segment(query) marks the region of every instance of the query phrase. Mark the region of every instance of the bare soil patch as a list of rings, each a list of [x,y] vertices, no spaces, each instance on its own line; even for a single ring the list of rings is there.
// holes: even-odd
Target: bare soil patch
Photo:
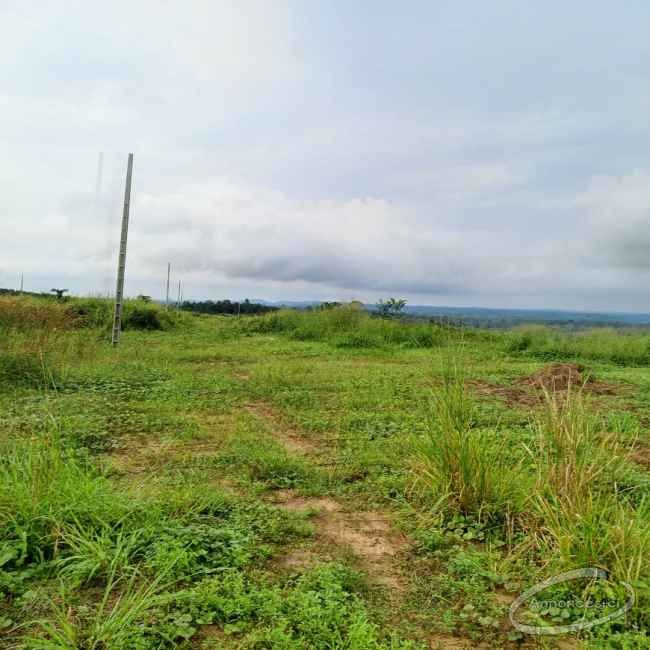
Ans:
[[[319,561],[326,561],[338,552],[349,552],[372,581],[390,589],[388,593],[391,599],[397,598],[407,589],[407,582],[400,569],[399,558],[411,547],[408,538],[393,529],[389,516],[379,511],[361,511],[352,509],[330,497],[311,497],[299,496],[292,490],[280,490],[273,493],[271,500],[277,507],[296,512],[316,512],[312,522],[315,526],[316,542],[312,548],[298,548],[286,556],[281,563],[288,568],[305,568]],[[246,406],[248,411],[270,424],[274,436],[291,452],[319,458],[326,449],[319,442],[307,439],[292,427],[286,425],[272,407],[262,402]]]
[[[510,405],[515,406],[534,407],[543,403],[547,395],[559,397],[564,397],[572,391],[581,392],[597,395],[614,395],[621,391],[619,386],[596,380],[585,369],[583,365],[572,363],[554,363],[545,366],[529,375],[515,379],[510,385],[500,385],[481,380],[474,380],[467,383],[479,394],[498,397]]]
[[[389,519],[384,513],[377,511],[356,511],[347,509],[343,504],[329,497],[301,497],[289,490],[276,492],[274,502],[276,506],[296,512],[316,511],[313,523],[316,529],[316,544],[325,548],[336,548],[349,551],[374,582],[402,593],[406,588],[406,581],[399,567],[399,559],[410,547],[409,539],[393,529]],[[317,559],[324,559],[321,553],[316,554],[299,548],[296,553],[285,558],[284,565],[290,567],[300,567],[307,566]]]

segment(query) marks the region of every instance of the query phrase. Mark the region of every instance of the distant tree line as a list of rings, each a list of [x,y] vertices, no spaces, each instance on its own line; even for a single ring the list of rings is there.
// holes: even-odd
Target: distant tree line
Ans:
[[[261,314],[277,310],[277,307],[252,302],[247,299],[241,302],[233,302],[229,300],[224,300],[214,301],[210,300],[204,301],[184,301],[181,306],[182,310],[198,313],[211,314],[247,315],[256,314]]]

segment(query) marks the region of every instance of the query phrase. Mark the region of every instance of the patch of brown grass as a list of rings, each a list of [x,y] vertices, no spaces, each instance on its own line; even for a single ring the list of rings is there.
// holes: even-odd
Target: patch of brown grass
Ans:
[[[592,375],[586,373],[583,365],[572,363],[553,363],[545,366],[531,374],[516,379],[509,385],[500,385],[481,380],[473,380],[468,383],[479,395],[493,396],[504,400],[508,405],[531,408],[544,405],[548,395],[562,401],[572,392],[580,392],[596,395],[617,395],[622,387],[593,379]]]
[[[312,522],[315,527],[316,539],[324,548],[346,550],[355,558],[363,569],[376,583],[390,588],[393,595],[406,591],[406,581],[400,569],[398,558],[410,549],[410,541],[392,527],[389,517],[385,513],[378,511],[361,511],[352,509],[329,497],[299,497],[290,489],[275,495],[274,504],[281,508],[295,512],[316,512]],[[297,556],[290,555],[284,560],[287,567],[304,566],[312,559],[321,558],[303,549],[297,549]]]
[[[0,327],[19,331],[68,329],[81,325],[81,318],[70,310],[68,305],[64,303],[59,303],[45,299],[37,299],[14,296],[0,296]]]

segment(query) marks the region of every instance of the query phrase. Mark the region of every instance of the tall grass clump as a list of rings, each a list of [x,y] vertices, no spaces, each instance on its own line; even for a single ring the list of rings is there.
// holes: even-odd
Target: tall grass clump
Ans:
[[[418,481],[424,484],[427,490],[438,497],[441,505],[484,520],[497,520],[510,515],[520,507],[523,490],[523,479],[507,452],[505,439],[498,440],[492,431],[478,428],[476,406],[466,389],[464,373],[458,362],[452,362],[444,367],[441,385],[436,388],[429,410],[426,436],[417,443],[418,461],[416,469]]]
[[[7,548],[11,548],[21,562],[39,562],[53,557],[62,540],[62,532],[69,526],[81,526],[89,524],[103,526],[105,522],[117,519],[126,511],[119,505],[123,502],[116,497],[108,482],[82,457],[60,445],[54,437],[7,440],[0,449],[0,521],[1,541]]]
[[[425,322],[410,321],[405,319],[382,319],[358,308],[342,306],[333,309],[304,311],[284,309],[247,320],[243,326],[246,331],[264,333],[281,333],[302,341],[326,341],[343,348],[371,348],[395,345],[403,347],[434,347],[444,345],[456,332],[447,327]]]
[[[608,433],[601,422],[591,415],[588,404],[580,393],[570,393],[565,398],[547,394],[545,409],[535,417],[536,444],[533,455],[537,473],[537,487],[531,503],[539,522],[538,535],[546,557],[555,557],[561,567],[590,566],[605,566],[620,579],[637,580],[647,568],[648,551],[650,547],[650,509],[644,500],[635,508],[618,497],[617,482],[627,467],[625,453],[613,434]]]
[[[113,302],[104,298],[75,298],[60,302],[46,297],[37,298],[22,296],[0,296],[0,383],[21,387],[53,388],[57,386],[72,366],[78,362],[94,356],[101,341],[107,339],[112,324],[113,312]],[[170,330],[180,325],[189,326],[189,316],[173,311],[166,311],[159,305],[139,300],[126,300],[124,307],[122,325],[124,330]]]
[[[64,374],[69,364],[81,358],[86,358],[94,353],[96,341],[79,330],[80,320],[77,315],[70,313],[67,305],[44,298],[18,297],[0,297],[0,382],[19,386],[38,387],[55,385],[59,377]]]
[[[567,332],[556,328],[541,326],[526,326],[505,334],[505,347],[508,352],[549,360],[564,360],[576,358],[605,361],[626,366],[638,365],[643,366],[650,364],[650,333],[642,331],[629,331],[610,328],[598,328],[577,332]]]

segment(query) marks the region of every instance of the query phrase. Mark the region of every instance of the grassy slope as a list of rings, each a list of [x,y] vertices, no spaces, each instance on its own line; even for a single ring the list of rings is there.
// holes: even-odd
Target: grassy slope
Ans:
[[[90,329],[57,336],[44,376],[7,361],[0,385],[0,428],[4,457],[0,479],[0,589],[6,597],[0,611],[6,647],[26,642],[33,647],[157,648],[161,647],[396,648],[422,642],[425,647],[504,646],[520,638],[506,624],[507,605],[522,588],[565,566],[585,544],[560,549],[543,507],[567,514],[564,503],[526,501],[526,493],[493,494],[477,506],[462,498],[441,500],[440,477],[434,482],[436,451],[420,445],[443,418],[444,404],[436,403],[451,359],[462,358],[468,377],[500,384],[538,369],[545,357],[578,358],[601,380],[629,384],[629,391],[595,398],[589,413],[598,412],[624,449],[639,433],[641,449],[647,449],[650,383],[644,361],[645,343],[561,342],[554,347],[546,333],[464,337],[419,327],[405,334],[398,324],[373,324],[356,316],[279,315],[242,321],[200,317],[167,332],[126,331],[120,348],[111,351]],[[540,424],[532,425],[530,411],[486,397],[470,405],[471,431],[481,431],[480,446],[507,460],[499,471],[517,467],[516,484],[532,492]],[[601,628],[586,642],[601,647],[644,647],[641,630],[647,623],[647,552],[633,578],[640,600],[628,622]],[[626,485],[617,502],[632,503],[622,516],[641,518],[629,535],[647,538],[647,471],[628,462],[617,474]],[[512,506],[512,515],[489,510],[500,498]],[[6,358],[14,358],[26,345],[15,339]],[[643,542],[615,547],[632,555]]]

